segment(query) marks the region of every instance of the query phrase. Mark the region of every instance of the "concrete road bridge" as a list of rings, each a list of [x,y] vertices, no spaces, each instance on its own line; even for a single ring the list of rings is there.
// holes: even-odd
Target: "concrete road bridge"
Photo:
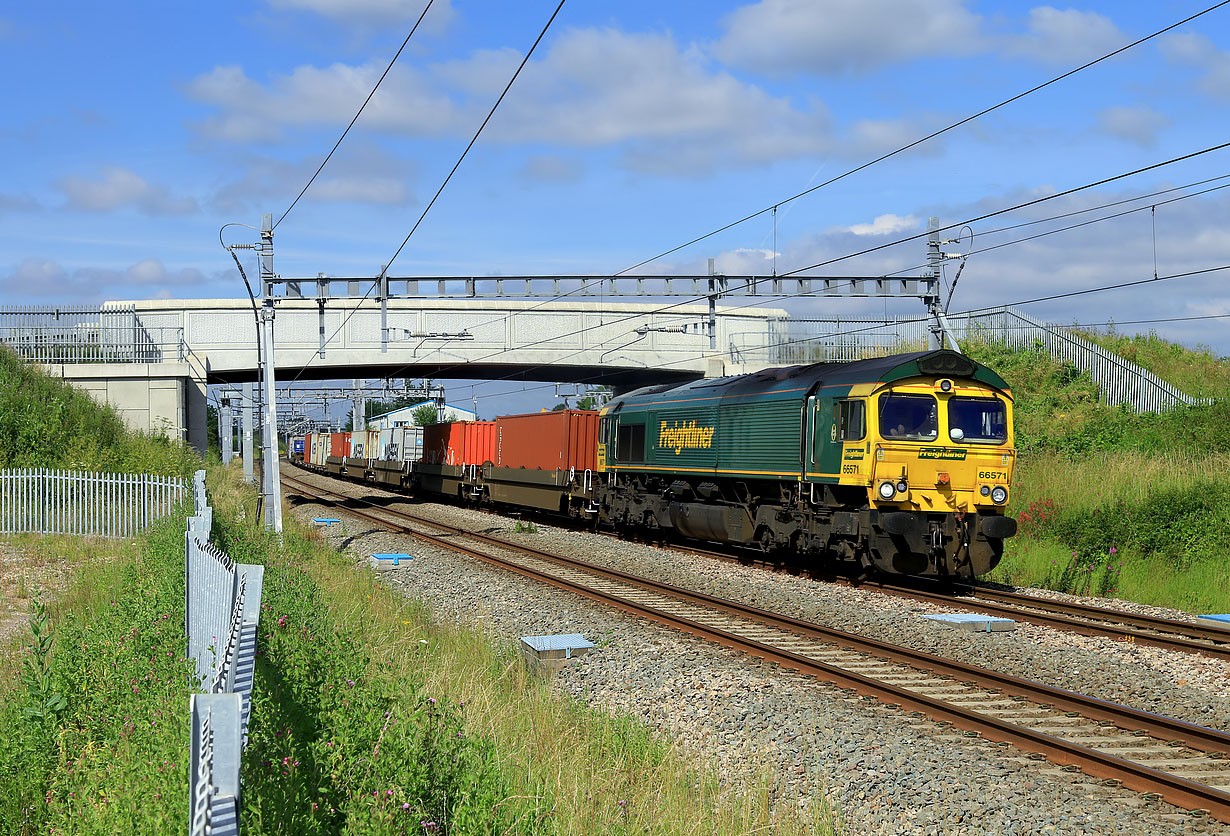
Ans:
[[[330,299],[326,307],[314,299],[278,298],[274,323],[276,382],[389,377],[434,377],[608,384],[618,389],[737,373],[761,367],[786,315],[782,309],[715,307],[711,323],[708,305],[655,303],[489,299],[389,299],[383,308],[369,299]],[[107,303],[102,310],[47,308],[5,311],[0,317],[0,340],[105,402],[113,404],[132,427],[184,438],[202,450],[206,442],[206,387],[210,384],[237,384],[256,380],[258,327],[249,300],[217,300],[159,300]]]

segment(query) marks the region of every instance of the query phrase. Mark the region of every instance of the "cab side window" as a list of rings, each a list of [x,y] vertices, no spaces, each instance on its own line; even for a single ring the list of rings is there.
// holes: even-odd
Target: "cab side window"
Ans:
[[[644,461],[646,428],[644,424],[618,424],[614,458],[616,462],[640,463]]]
[[[839,402],[838,439],[842,441],[855,441],[862,440],[866,435],[865,404],[864,400],[849,400]]]

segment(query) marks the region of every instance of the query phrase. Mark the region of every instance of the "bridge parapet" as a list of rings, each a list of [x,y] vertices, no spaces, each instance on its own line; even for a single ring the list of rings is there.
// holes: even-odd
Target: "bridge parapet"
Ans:
[[[370,300],[331,300],[324,307],[314,300],[279,299],[275,324],[277,379],[325,379],[361,376],[496,378],[568,382],[597,381],[626,385],[720,374],[739,361],[737,335],[757,334],[762,345],[774,323],[786,315],[781,309],[717,309],[715,349],[710,348],[707,305],[678,305],[664,311],[661,304],[565,301],[519,302],[504,300],[389,300],[386,313]],[[255,380],[257,331],[250,304],[241,300],[158,301],[135,302],[138,319],[148,328],[181,328],[186,350],[204,361],[210,382]]]

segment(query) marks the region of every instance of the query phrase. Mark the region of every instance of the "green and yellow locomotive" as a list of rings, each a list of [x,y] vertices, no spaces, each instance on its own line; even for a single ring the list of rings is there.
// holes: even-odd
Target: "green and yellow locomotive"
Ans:
[[[1011,392],[997,373],[956,352],[940,350],[841,363],[824,363],[767,370],[754,374],[637,390],[613,401],[602,411],[598,465],[605,475],[596,494],[602,519],[618,528],[672,529],[684,537],[861,562],[866,568],[892,574],[967,578],[992,570],[1002,555],[1004,539],[1016,533],[1016,521],[1005,515],[1014,463]]]

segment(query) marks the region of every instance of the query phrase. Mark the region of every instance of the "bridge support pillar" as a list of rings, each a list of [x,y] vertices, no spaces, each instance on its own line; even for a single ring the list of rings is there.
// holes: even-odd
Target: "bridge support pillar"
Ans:
[[[95,401],[112,406],[130,429],[158,434],[188,442],[203,456],[207,448],[207,425],[205,373],[188,363],[170,363],[148,364],[120,363],[116,364],[61,364],[45,366],[50,375],[64,379],[91,396]]]

